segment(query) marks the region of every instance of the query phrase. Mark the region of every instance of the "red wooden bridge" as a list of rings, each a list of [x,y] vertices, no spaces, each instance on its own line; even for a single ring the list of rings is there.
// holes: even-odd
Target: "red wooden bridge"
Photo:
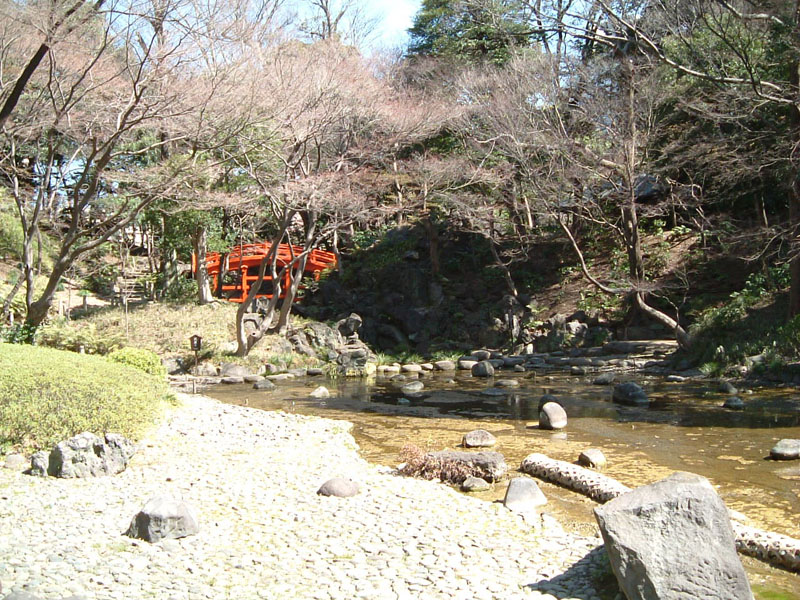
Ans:
[[[272,247],[270,241],[252,244],[243,244],[233,247],[229,253],[207,253],[206,258],[207,273],[211,279],[212,289],[229,301],[240,303],[247,297],[253,284],[257,281],[259,268],[263,260],[269,253]],[[335,267],[338,262],[334,253],[314,248],[308,255],[303,273],[318,279],[323,270]],[[281,268],[303,253],[303,247],[279,244],[277,254],[277,267]],[[274,290],[272,277],[266,274],[256,298],[273,298]],[[282,279],[280,298],[284,298],[290,283],[291,269],[287,269]],[[197,257],[192,254],[192,274],[197,272]],[[223,281],[218,280],[222,274]]]

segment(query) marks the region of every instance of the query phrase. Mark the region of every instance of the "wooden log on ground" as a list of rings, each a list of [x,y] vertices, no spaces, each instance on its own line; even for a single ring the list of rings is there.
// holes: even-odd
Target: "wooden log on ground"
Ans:
[[[523,472],[546,481],[557,484],[587,496],[600,503],[604,503],[630,490],[627,486],[612,478],[569,462],[552,459],[543,454],[534,453],[524,459],[521,468]],[[737,551],[775,566],[800,573],[800,540],[776,533],[763,530],[732,521],[732,526],[735,534]]]

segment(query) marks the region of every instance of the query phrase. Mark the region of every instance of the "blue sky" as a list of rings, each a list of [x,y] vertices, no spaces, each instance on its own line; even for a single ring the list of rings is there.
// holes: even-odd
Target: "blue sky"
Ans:
[[[404,45],[408,42],[406,31],[412,24],[414,16],[421,4],[421,0],[368,0],[367,4],[371,12],[380,18],[380,30],[378,34],[379,44],[389,47]]]

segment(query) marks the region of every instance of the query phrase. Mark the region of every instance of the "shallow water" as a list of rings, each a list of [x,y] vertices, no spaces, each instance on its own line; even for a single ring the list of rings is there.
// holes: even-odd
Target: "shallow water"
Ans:
[[[591,385],[591,378],[527,372],[500,376],[517,379],[521,385],[490,396],[481,393],[494,383],[464,375],[436,375],[424,377],[425,387],[419,396],[404,395],[393,382],[380,378],[372,382],[310,378],[281,382],[274,392],[259,392],[249,386],[216,386],[207,394],[228,402],[273,410],[285,410],[353,421],[354,435],[366,460],[395,467],[404,444],[413,444],[427,450],[459,447],[462,434],[477,428],[487,429],[498,438],[497,450],[503,453],[512,471],[532,452],[541,452],[553,458],[574,462],[587,447],[600,447],[609,461],[604,473],[632,487],[658,480],[677,470],[696,472],[710,479],[728,506],[746,515],[754,526],[800,538],[800,462],[777,462],[768,459],[769,451],[780,438],[800,438],[800,391],[793,389],[756,388],[740,395],[747,405],[742,412],[720,408],[727,396],[713,392],[713,384],[706,382],[666,383],[658,379],[637,378],[652,399],[649,407],[625,407],[611,402],[611,387]],[[550,500],[547,510],[583,533],[595,533],[592,501],[556,486],[539,483]],[[800,598],[800,576],[768,568],[755,560],[744,560],[759,598]],[[539,398],[545,393],[557,395],[569,415],[569,425],[563,432],[549,432],[537,428]],[[331,399],[309,400],[308,393],[320,384],[331,389]],[[482,496],[488,500],[501,500],[506,486],[502,483]]]

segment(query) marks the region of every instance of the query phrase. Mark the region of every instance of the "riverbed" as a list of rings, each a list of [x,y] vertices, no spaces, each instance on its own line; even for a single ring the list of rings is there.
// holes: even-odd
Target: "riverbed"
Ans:
[[[216,386],[208,391],[209,395],[231,403],[266,409],[317,415],[350,421],[362,456],[372,463],[395,466],[401,461],[401,449],[408,443],[429,451],[458,447],[465,432],[479,428],[488,430],[499,439],[495,449],[503,453],[512,470],[517,469],[523,458],[534,451],[559,459],[574,462],[582,450],[591,447],[601,448],[609,461],[605,473],[632,487],[658,480],[677,470],[696,472],[709,478],[729,507],[746,515],[751,525],[800,538],[800,464],[768,460],[769,450],[781,438],[800,438],[800,394],[793,388],[756,388],[739,390],[746,409],[736,412],[721,407],[727,397],[707,380],[667,383],[663,378],[621,377],[641,383],[651,399],[649,407],[624,407],[611,402],[611,387],[592,385],[592,376],[580,377],[557,372],[527,372],[501,375],[518,380],[519,386],[498,391],[493,380],[476,379],[465,373],[426,375],[421,395],[402,394],[397,381],[384,378],[365,380],[302,378],[281,382],[274,392],[260,392],[247,385]],[[592,515],[593,501],[550,484],[539,483],[550,500],[548,511],[577,531],[588,534],[597,530]],[[772,591],[781,590],[783,597],[800,598],[800,577],[745,559],[758,598],[774,598]],[[539,398],[545,393],[557,396],[569,415],[568,427],[558,433],[537,428]],[[481,496],[488,501],[503,499],[506,485],[503,481]],[[331,398],[311,399],[309,393],[320,384],[330,388]]]

